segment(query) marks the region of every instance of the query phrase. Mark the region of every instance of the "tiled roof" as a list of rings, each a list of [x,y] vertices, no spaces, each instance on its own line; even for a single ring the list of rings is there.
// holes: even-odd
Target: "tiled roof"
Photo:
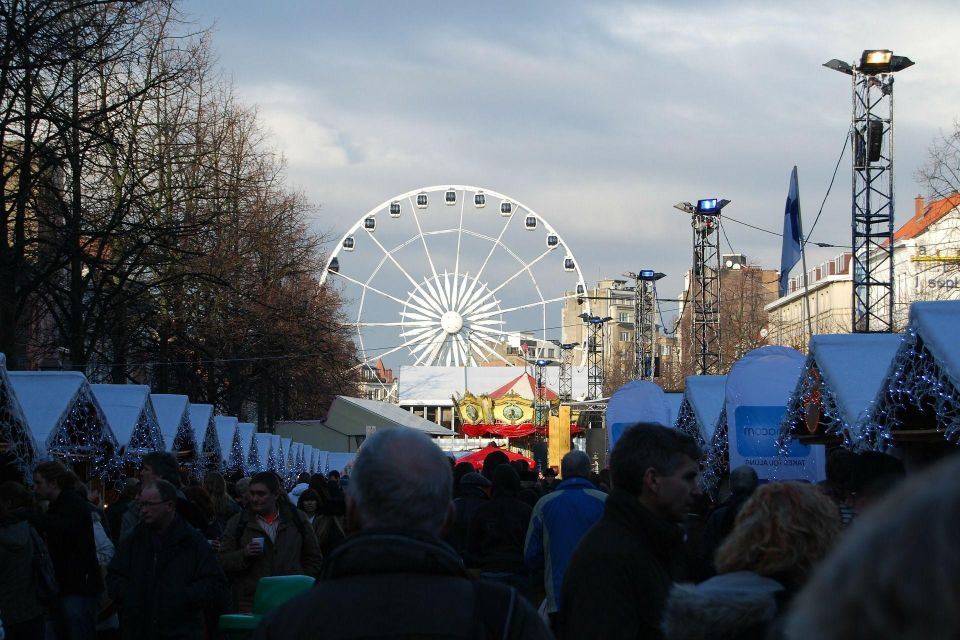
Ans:
[[[894,240],[905,240],[913,238],[919,235],[950,212],[960,206],[960,194],[954,194],[943,199],[932,201],[918,212],[895,232]]]

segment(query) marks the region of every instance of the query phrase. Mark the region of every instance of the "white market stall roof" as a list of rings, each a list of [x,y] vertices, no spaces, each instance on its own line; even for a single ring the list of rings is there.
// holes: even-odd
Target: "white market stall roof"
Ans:
[[[287,475],[291,471],[294,465],[294,461],[291,458],[292,438],[281,437],[281,449],[280,458],[282,462],[282,469]]]
[[[103,410],[109,424],[121,447],[131,452],[135,451],[140,454],[152,451],[164,450],[164,441],[150,397],[150,388],[145,385],[121,384],[93,384],[91,389]]]
[[[197,440],[194,436],[189,414],[189,399],[186,395],[172,394],[150,394],[150,398],[154,408],[164,442],[164,448],[168,451],[176,451],[174,445],[178,442],[184,445],[183,438],[198,454]]]
[[[367,426],[386,427],[402,426],[412,428],[434,436],[454,436],[452,430],[427,420],[393,404],[345,396],[335,396],[324,424],[329,428],[352,435],[365,435]]]
[[[280,435],[274,434],[270,434],[271,444],[271,469],[281,475],[285,472],[285,461],[282,457],[282,439]]]
[[[855,334],[829,334],[813,336],[809,343],[809,352],[796,389],[791,396],[781,427],[781,437],[788,438],[806,430],[807,403],[819,393],[820,397],[818,423],[824,425],[825,432],[842,438],[848,445],[858,436],[861,422],[865,419],[884,381],[892,360],[902,341],[902,335],[881,333],[859,333]]]
[[[112,463],[120,447],[103,411],[93,394],[83,374],[69,371],[9,371],[9,380],[15,392],[40,457],[46,457],[54,453],[69,455],[83,454],[92,457],[95,468],[99,470]],[[74,442],[72,438],[81,438],[84,442]]]
[[[304,462],[305,470],[313,475],[315,468],[313,464],[314,460],[313,453],[315,448],[311,445],[303,444],[303,450]]]
[[[671,425],[675,426],[683,399],[683,393],[675,392],[670,392],[664,394],[670,410]]]
[[[220,445],[222,465],[225,469],[229,469],[242,470],[236,469],[238,461],[235,458],[233,451],[233,443],[238,436],[237,431],[238,418],[230,416],[222,416],[218,415],[214,417],[215,426]],[[241,466],[245,466],[244,462],[240,461]]]
[[[260,472],[270,470],[275,470],[270,468],[270,457],[272,446],[272,435],[265,433],[255,433],[253,441],[251,445],[251,453],[249,461],[250,471]]]
[[[947,300],[931,302],[916,302],[911,305],[909,327],[908,333],[913,332],[922,340],[923,344],[931,354],[941,370],[950,380],[954,388],[960,390],[960,342],[956,337],[956,330],[960,321],[960,301]]]
[[[335,470],[343,474],[352,463],[356,457],[356,453],[335,452],[329,452],[326,461],[325,469],[324,473],[328,473]]]
[[[248,463],[250,456],[255,433],[256,433],[256,427],[253,423],[243,422],[238,422],[237,427],[243,454],[243,460]]]
[[[222,464],[222,451],[214,417],[214,406],[207,404],[191,404],[187,407],[192,430],[196,444],[196,450],[201,453],[205,465],[209,468],[219,468]]]
[[[710,376],[690,376],[685,379],[684,401],[681,407],[681,415],[678,419],[677,427],[693,436],[698,437],[702,446],[712,446],[713,436],[724,405],[726,376],[718,375]]]
[[[27,421],[16,395],[6,369],[5,355],[0,352],[0,441],[8,444],[7,452],[12,458],[16,466],[28,481],[32,478],[32,470],[39,460],[39,449],[28,426]]]
[[[892,441],[895,433],[905,435],[912,430],[911,439],[930,442],[946,440],[955,444],[960,438],[960,342],[956,338],[956,329],[960,324],[960,299],[911,303],[909,321],[901,343],[890,364],[888,372],[867,419],[863,421],[859,435],[860,445],[884,450]]]
[[[430,366],[401,366],[398,378],[398,404],[402,406],[453,406],[453,396],[462,397],[466,391],[476,395],[489,393],[516,379],[525,370],[521,367],[462,367]],[[587,390],[587,367],[572,367],[572,393],[575,400],[585,398]],[[557,392],[559,385],[559,366],[546,366],[544,370],[544,385]]]

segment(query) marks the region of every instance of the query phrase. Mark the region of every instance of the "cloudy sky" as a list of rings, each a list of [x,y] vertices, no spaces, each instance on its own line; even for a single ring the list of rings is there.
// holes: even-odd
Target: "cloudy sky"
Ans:
[[[898,225],[908,219],[921,186],[914,177],[936,135],[951,128],[960,111],[956,40],[960,23],[955,1],[873,2],[571,2],[432,2],[185,0],[182,10],[200,25],[213,25],[220,64],[247,103],[256,103],[277,147],[288,159],[290,179],[318,204],[316,227],[337,237],[374,206],[400,193],[436,183],[485,186],[527,203],[563,234],[589,280],[650,267],[667,273],[660,295],[675,297],[690,262],[690,224],[672,205],[714,195],[731,199],[725,226],[733,250],[770,269],[779,267],[780,239],[733,222],[732,218],[780,232],[790,169],[798,165],[804,222],[808,229],[821,205],[844,142],[851,111],[849,78],[820,66],[833,57],[853,62],[864,48],[888,48],[917,62],[896,80],[896,177]],[[811,240],[849,245],[850,167],[847,154]],[[838,250],[820,250],[809,261],[832,257]]]

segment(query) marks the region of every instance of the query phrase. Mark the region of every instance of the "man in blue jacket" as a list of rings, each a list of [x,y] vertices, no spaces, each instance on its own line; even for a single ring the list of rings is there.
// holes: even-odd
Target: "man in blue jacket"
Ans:
[[[584,535],[602,516],[606,494],[600,491],[588,480],[590,469],[590,459],[586,452],[575,450],[566,454],[561,461],[561,472],[562,480],[553,491],[540,499],[535,506],[527,533],[525,547],[525,560],[536,590],[542,588],[545,595],[547,613],[554,614],[559,610],[561,589],[565,572],[575,548]]]

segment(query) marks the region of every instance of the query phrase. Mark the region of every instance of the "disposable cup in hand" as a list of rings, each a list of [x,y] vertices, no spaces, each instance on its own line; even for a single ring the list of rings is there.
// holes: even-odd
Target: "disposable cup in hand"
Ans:
[[[256,544],[259,548],[261,552],[263,551],[265,539],[264,537],[255,537],[251,539],[252,543]]]

